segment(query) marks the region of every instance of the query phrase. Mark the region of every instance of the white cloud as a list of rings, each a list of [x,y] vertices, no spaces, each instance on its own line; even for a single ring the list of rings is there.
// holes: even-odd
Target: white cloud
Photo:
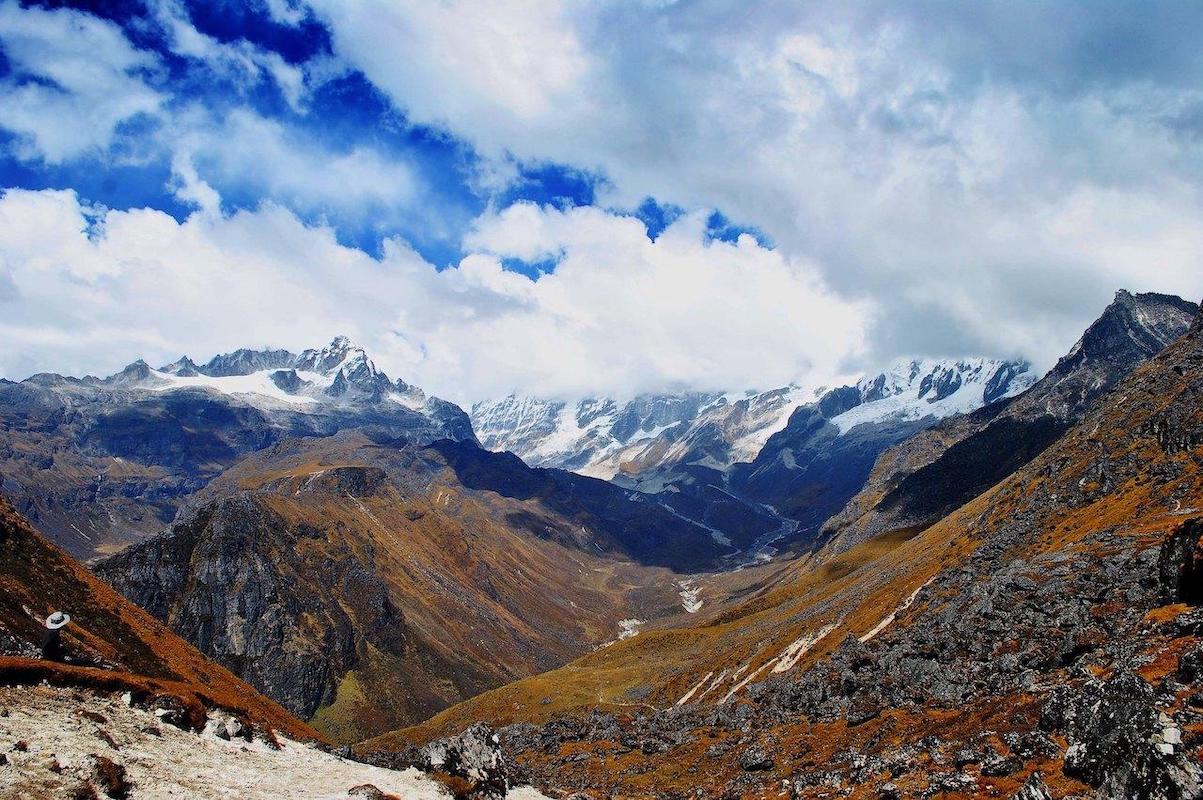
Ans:
[[[224,218],[198,212],[182,224],[155,210],[107,211],[94,220],[72,192],[9,191],[0,201],[1,334],[9,344],[0,355],[0,373],[17,378],[39,369],[65,372],[114,371],[138,355],[162,363],[186,353],[198,358],[243,346],[273,345],[302,349],[343,331],[362,341],[393,374],[464,403],[513,389],[548,394],[606,391],[622,393],[681,385],[721,388],[783,384],[797,378],[817,381],[836,373],[857,345],[867,309],[834,299],[806,264],[789,261],[745,236],[734,244],[706,240],[702,214],[684,217],[651,242],[639,221],[590,209],[563,211],[522,205],[481,219],[471,239],[480,252],[465,258],[458,268],[437,272],[400,241],[391,241],[380,260],[338,244],[328,228],[307,227],[277,205]],[[548,251],[564,253],[556,272],[534,281],[502,269],[498,257]]]
[[[1119,287],[1203,294],[1203,247],[1192,233],[1203,198],[1203,140],[1165,122],[1202,103],[1203,59],[1180,14],[1147,15],[1137,7],[1105,9],[976,4],[973,14],[947,7],[935,15],[904,5],[818,4],[494,3],[485,11],[475,4],[312,1],[331,28],[337,54],[361,70],[417,122],[445,126],[503,164],[515,159],[558,162],[605,173],[613,189],[606,201],[629,207],[647,195],[688,207],[712,207],[765,231],[790,258],[811,258],[837,292],[880,302],[884,312],[874,333],[874,359],[900,354],[1023,353],[1045,365],[1068,347]],[[1140,211],[1140,223],[1113,219],[1126,208]]]
[[[487,10],[471,0],[414,0],[401,6],[388,0],[370,0],[353,4],[334,2],[310,3],[329,22],[339,49],[356,54],[352,62],[402,103],[407,111],[417,120],[443,122],[457,128],[462,121],[495,111],[499,123],[513,130],[513,123],[525,120],[537,123],[549,115],[562,113],[564,104],[580,105],[588,100],[579,94],[580,81],[588,69],[586,54],[572,28],[566,24],[567,11],[556,0],[522,0],[489,4]]]
[[[164,32],[167,45],[174,54],[202,62],[215,72],[239,84],[258,81],[266,77],[273,79],[289,104],[297,111],[301,111],[305,92],[305,71],[300,67],[288,63],[277,53],[260,49],[244,39],[225,43],[201,32],[194,27],[186,9],[178,0],[152,0],[147,7]]]
[[[165,133],[175,153],[176,172],[184,188],[191,185],[186,178],[189,169],[206,177],[208,182],[238,187],[304,212],[340,211],[357,215],[393,213],[417,200],[418,181],[409,165],[397,157],[388,157],[369,147],[356,147],[343,152],[332,152],[301,132],[245,109],[234,109],[218,119],[198,106],[178,112]]]
[[[133,48],[116,25],[81,12],[69,10],[22,9],[16,2],[0,2],[0,41],[13,73],[0,81],[0,126],[22,137],[21,156],[28,159],[40,158],[53,165],[91,151],[100,152],[109,146],[120,123],[142,114],[156,114],[166,99],[146,83],[142,74],[159,66],[156,57]],[[41,80],[26,80],[33,75]]]

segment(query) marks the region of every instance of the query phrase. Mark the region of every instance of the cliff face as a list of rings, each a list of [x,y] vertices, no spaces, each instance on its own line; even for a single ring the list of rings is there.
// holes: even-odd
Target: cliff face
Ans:
[[[40,535],[4,500],[0,498],[0,662],[0,673],[13,682],[49,680],[59,684],[126,688],[141,695],[172,692],[190,699],[194,704],[238,710],[257,723],[295,736],[312,737],[317,733],[180,638],[144,610],[139,609]],[[47,614],[59,609],[71,615],[71,622],[62,631],[66,665],[36,660]]]

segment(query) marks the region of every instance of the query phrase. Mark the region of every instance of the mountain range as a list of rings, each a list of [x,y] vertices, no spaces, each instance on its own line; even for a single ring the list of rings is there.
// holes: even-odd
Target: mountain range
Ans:
[[[503,727],[503,741],[543,785],[593,796],[691,794],[704,797],[1012,797],[1189,798],[1203,793],[1203,567],[1203,314],[1180,329],[1181,314],[1193,306],[1167,297],[1122,295],[1027,402],[1064,409],[1052,396],[1082,400],[1065,432],[992,486],[924,529],[888,531],[856,544],[832,541],[821,559],[796,559],[747,583],[718,575],[702,589],[724,597],[688,624],[654,628],[553,671],[483,694],[424,723],[359,745],[361,755],[399,750],[480,719]],[[1124,364],[1132,342],[1155,346],[1143,333],[1182,334],[1120,376],[1098,381],[1109,366]],[[1144,321],[1139,329],[1114,323]],[[1066,376],[1096,375],[1083,383]]]
[[[186,357],[155,370],[141,361],[106,379],[43,375],[0,385],[0,489],[15,505],[4,509],[0,649],[19,673],[93,692],[171,690],[199,727],[231,710],[253,725],[354,746],[343,754],[390,769],[418,766],[463,796],[496,797],[521,778],[562,796],[828,796],[1194,797],[1203,791],[1203,629],[1199,618],[1203,509],[1203,319],[1196,304],[1169,295],[1121,293],[1044,377],[1023,362],[980,358],[903,360],[856,383],[815,392],[792,386],[768,392],[667,394],[568,401],[510,397],[462,410],[380,372],[365,352],[342,337],[315,351],[239,350],[198,365]],[[53,598],[79,619],[68,644],[81,667],[45,667],[33,644]],[[491,766],[465,768],[470,751]]]

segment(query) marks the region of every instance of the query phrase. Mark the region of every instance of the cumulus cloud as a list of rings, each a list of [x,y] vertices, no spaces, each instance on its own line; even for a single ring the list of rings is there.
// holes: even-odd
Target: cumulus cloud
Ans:
[[[145,74],[158,68],[158,58],[134,48],[116,25],[81,12],[69,10],[22,9],[16,2],[0,2],[0,43],[12,71],[0,81],[0,126],[19,136],[22,156],[55,164],[80,155],[107,149],[121,123],[143,115],[154,115],[167,99],[147,83]]]
[[[496,3],[486,12],[464,3],[310,2],[331,29],[337,54],[360,69],[416,121],[444,126],[496,159],[549,159],[604,173],[610,181],[609,202],[630,207],[646,194],[687,207],[718,207],[735,220],[759,226],[792,258],[811,258],[837,292],[877,300],[883,308],[869,357],[879,359],[898,354],[1023,353],[1046,365],[1061,353],[1119,287],[1203,294],[1203,246],[1190,230],[1203,200],[1203,143],[1187,122],[1203,103],[1203,58],[1197,45],[1203,14],[1195,4],[996,3],[955,4],[643,3]],[[547,56],[534,64],[522,52]]]
[[[176,0],[152,2],[166,61],[186,60],[190,87],[217,80],[220,98],[173,94],[159,57],[133,47],[116,26],[81,12],[27,8],[0,0],[0,39],[12,72],[0,80],[0,126],[17,135],[22,158],[58,163],[113,147],[125,124],[151,116],[157,125],[132,143],[170,163],[176,198],[200,210],[182,223],[152,210],[91,210],[72,194],[8,193],[0,258],[0,302],[12,346],[0,368],[13,377],[38,369],[114,369],[137,352],[165,359],[263,342],[300,348],[339,331],[363,338],[396,372],[459,400],[515,389],[542,393],[768,385],[825,377],[853,363],[870,369],[897,355],[1025,355],[1045,367],[1068,347],[1119,287],[1203,295],[1203,125],[1203,61],[1197,38],[1203,16],[1197,3],[861,3],[513,2],[261,0],[260,6],[284,26],[317,20],[329,27],[333,51],[299,67],[243,41],[225,42],[199,33]],[[554,163],[601,176],[600,203],[634,209],[646,196],[687,209],[712,209],[766,233],[775,250],[746,237],[732,243],[708,240],[702,212],[686,213],[652,242],[637,219],[598,209],[492,208],[466,231],[459,267],[438,273],[396,237],[377,256],[340,246],[347,230],[304,225],[297,217],[442,237],[476,213],[443,214],[428,170],[395,154],[390,123],[343,147],[322,136],[306,104],[314,83],[359,69],[412,123],[444,129],[468,162],[454,167],[481,198],[498,197],[533,163]],[[292,106],[273,119],[247,106],[249,91],[271,80]],[[557,265],[534,281],[506,269],[512,259]],[[222,199],[234,196],[259,210],[224,216]]]
[[[199,358],[238,347],[267,345],[303,348],[344,332],[362,341],[392,373],[463,403],[516,389],[554,395],[606,391],[620,394],[676,386],[720,388],[773,385],[834,375],[855,351],[870,309],[834,298],[808,264],[788,260],[745,236],[733,243],[708,240],[702,215],[683,216],[652,243],[640,221],[590,208],[566,211],[523,204],[479,219],[471,238],[474,251],[458,267],[438,272],[399,240],[391,240],[379,259],[337,243],[332,229],[307,226],[278,205],[225,217],[198,213],[181,223],[156,210],[118,211],[86,208],[72,192],[10,190],[0,200],[0,333],[9,344],[0,355],[0,372],[14,378],[36,371],[114,371],[137,355],[161,364],[187,353]],[[560,253],[556,271],[535,281],[503,269],[500,258]]]

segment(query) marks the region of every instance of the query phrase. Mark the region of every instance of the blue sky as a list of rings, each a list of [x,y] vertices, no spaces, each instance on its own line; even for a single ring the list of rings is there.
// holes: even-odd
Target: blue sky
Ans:
[[[463,401],[511,390],[558,394],[817,384],[904,356],[1025,356],[1044,366],[1062,352],[1119,287],[1202,294],[1203,98],[1203,12],[1197,4],[991,3],[769,3],[610,1],[584,5],[546,0],[495,3],[304,0],[0,2],[0,220],[0,301],[10,312],[0,331],[16,344],[0,361],[0,376],[19,377],[39,369],[104,372],[127,362],[262,343],[299,348],[344,331],[364,340],[393,371]],[[199,288],[222,281],[225,303],[216,303]]]
[[[212,158],[196,157],[198,175],[220,195],[222,213],[256,208],[266,200],[287,205],[304,220],[332,225],[342,243],[376,253],[385,237],[401,236],[438,269],[453,265],[466,255],[459,244],[470,223],[490,206],[504,207],[522,200],[561,208],[595,204],[606,176],[553,161],[513,160],[504,186],[481,183],[476,174],[488,168],[470,143],[434,126],[414,124],[358,70],[335,62],[329,31],[310,13],[301,14],[294,25],[275,20],[266,2],[181,2],[177,4],[109,3],[28,3],[28,7],[75,9],[110,23],[153,62],[135,70],[150,88],[162,94],[166,111],[185,109],[213,120],[235,112],[252,114],[278,124],[285,140],[328,159],[368,150],[385,162],[405,164],[422,202],[404,203],[387,194],[353,202],[301,196],[260,176],[224,169]],[[159,140],[169,123],[146,113],[121,120],[104,147],[88,149],[64,160],[40,158],[21,146],[21,132],[5,131],[0,152],[0,185],[30,189],[74,189],[89,201],[119,210],[151,205],[183,221],[196,207],[173,192],[172,143]],[[174,25],[190,25],[196,37],[210,40],[208,47],[241,49],[262,60],[278,58],[282,70],[325,72],[307,79],[303,100],[289,96],[292,90],[267,70],[235,69],[215,64],[216,59],[181,53]],[[649,197],[633,209],[615,209],[648,220],[653,236],[664,226],[665,212]],[[0,76],[16,83],[46,82],[44,75],[4,59]],[[753,227],[736,225],[716,211],[710,234],[729,241]],[[528,273],[548,265],[528,265],[509,258],[515,270]]]

